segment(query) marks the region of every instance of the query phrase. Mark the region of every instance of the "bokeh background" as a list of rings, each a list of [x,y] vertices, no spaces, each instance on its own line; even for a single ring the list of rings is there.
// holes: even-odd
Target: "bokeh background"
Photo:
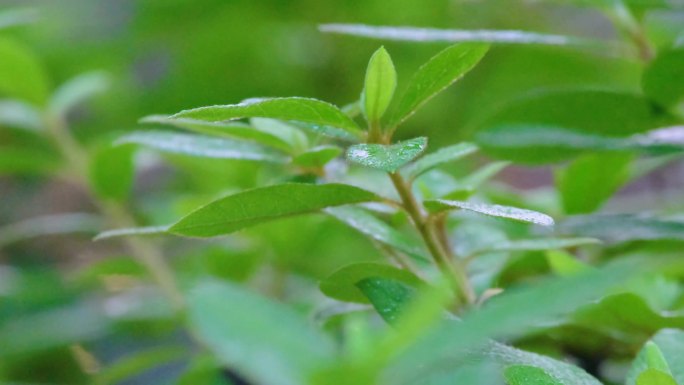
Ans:
[[[197,106],[235,103],[254,96],[302,96],[319,98],[341,106],[358,99],[369,55],[383,43],[393,57],[401,83],[445,44],[386,42],[321,33],[316,26],[322,23],[357,23],[467,29],[515,29],[604,39],[621,38],[608,19],[595,9],[563,3],[526,0],[344,0],[0,0],[0,9],[25,9],[33,12],[33,22],[0,31],[1,36],[21,43],[36,56],[46,72],[46,89],[52,89],[76,75],[95,70],[107,72],[112,80],[109,90],[70,113],[69,121],[75,137],[92,149],[138,127],[139,118],[156,113],[166,114]],[[586,86],[639,92],[641,64],[637,60],[558,47],[507,46],[494,48],[484,61],[456,87],[447,90],[408,122],[399,137],[429,136],[436,147],[468,139],[480,119],[505,102],[540,88]],[[241,236],[198,245],[190,241],[160,240],[179,270],[188,276],[208,272],[238,280],[251,280],[268,292],[279,293],[278,285],[288,285],[290,299],[307,307],[311,287],[345,261],[377,259],[377,253],[368,242],[333,220],[306,217],[262,226]],[[17,271],[30,272],[24,299],[17,306],[3,306],[0,315],[9,316],[31,308],[99,296],[95,289],[113,292],[132,283],[125,280],[97,281],[97,269],[112,257],[125,259],[126,252],[116,241],[92,243],[91,234],[41,237],[0,247],[0,290]],[[254,165],[242,162],[198,162],[187,157],[140,157],[130,205],[141,223],[166,223],[218,193],[257,185],[264,176]],[[29,170],[18,171],[11,160],[2,161],[0,172],[0,226],[48,214],[96,211],[95,205],[85,190],[74,183]],[[654,208],[681,205],[675,195],[684,186],[684,166],[676,162],[627,186],[608,207]],[[99,358],[108,363],[133,352],[187,339],[173,324],[142,322],[123,332],[111,332],[93,347]],[[59,348],[41,354],[22,356],[27,362],[4,367],[15,377],[38,382],[43,371],[46,383],[84,383],[70,350]],[[522,190],[547,189],[553,182],[549,167],[513,167],[498,176],[498,180]],[[684,12],[651,11],[644,22],[654,42],[669,42],[684,26]],[[124,384],[169,383],[186,367],[182,360],[130,379]],[[0,130],[0,146],[33,143],[34,139],[12,131]],[[136,277],[137,269],[126,265],[130,274]],[[42,324],[47,329],[59,319]],[[292,225],[302,230],[293,235]],[[42,155],[51,155],[47,146]]]

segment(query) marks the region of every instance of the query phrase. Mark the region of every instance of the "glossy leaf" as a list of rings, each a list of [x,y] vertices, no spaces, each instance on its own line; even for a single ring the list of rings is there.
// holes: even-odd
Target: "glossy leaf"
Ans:
[[[106,147],[96,152],[92,158],[90,166],[90,179],[91,185],[95,193],[101,197],[106,199],[125,200],[132,188],[135,171],[134,164],[134,146],[125,146]]]
[[[293,163],[301,167],[318,168],[322,167],[337,157],[342,153],[342,149],[335,146],[325,145],[323,146],[318,146],[310,149],[298,155],[293,158]]]
[[[411,165],[406,167],[403,173],[408,179],[414,179],[424,173],[442,164],[455,161],[474,153],[477,151],[477,147],[470,143],[461,143],[443,148],[433,153],[426,155]]]
[[[581,89],[573,90],[556,90],[537,92],[509,104],[479,123],[475,138],[476,143],[486,152],[497,157],[519,162],[536,164],[551,163],[568,159],[587,149],[610,149],[624,147],[625,143],[621,141],[630,135],[642,133],[668,123],[668,119],[653,107],[650,102],[641,96],[617,92]]]
[[[557,171],[556,176],[556,182],[565,213],[572,214],[590,213],[596,210],[624,185],[629,179],[631,175],[631,166],[633,158],[632,154],[618,153],[609,154],[594,154],[581,157],[575,160],[564,169]]]
[[[642,87],[645,94],[665,107],[671,107],[679,105],[684,108],[684,97],[684,48],[680,47],[669,50],[665,50],[659,54],[644,72],[642,78]]]
[[[561,222],[557,228],[559,232],[579,236],[586,236],[599,238],[607,242],[616,243],[644,240],[684,240],[684,222],[659,218],[654,216],[634,214],[597,214],[595,215],[585,215],[569,217]]]
[[[429,61],[419,68],[412,78],[393,112],[388,127],[395,127],[411,116],[419,108],[437,94],[466,74],[484,57],[488,49],[486,44],[467,43],[454,45],[445,49],[433,57]]]
[[[211,158],[259,161],[278,163],[284,163],[288,160],[286,156],[274,150],[256,144],[228,139],[189,134],[178,133],[166,131],[139,131],[124,136],[117,140],[116,144],[135,144],[170,153]]]
[[[389,54],[384,47],[380,47],[372,56],[369,62],[366,73],[364,87],[361,97],[361,103],[365,117],[370,122],[378,122],[387,109],[391,101],[396,87],[397,77],[391,58]]]
[[[360,208],[352,207],[336,207],[325,209],[325,212],[353,228],[372,239],[385,245],[389,246],[414,258],[421,261],[425,261],[429,260],[426,256],[428,253],[423,244],[418,238],[407,235],[395,229],[391,226],[373,215],[367,211]]]
[[[72,108],[94,96],[107,90],[110,85],[110,79],[105,73],[99,72],[90,72],[75,77],[69,80],[54,91],[50,99],[48,107],[51,113],[59,115],[65,114]]]
[[[227,234],[260,223],[284,217],[315,212],[325,208],[350,204],[381,200],[378,196],[372,193],[350,185],[336,184],[311,185],[305,184],[283,184],[248,190],[217,200],[192,212],[171,226],[168,231],[173,234],[197,237],[209,237]]]
[[[172,118],[186,118],[213,122],[256,117],[298,121],[308,123],[339,128],[358,136],[362,133],[354,121],[333,105],[315,99],[295,97],[283,98],[256,99],[243,102],[239,104],[202,107],[194,109],[182,111],[172,116]]]
[[[504,374],[506,381],[509,385],[564,385],[557,380],[538,367],[525,365],[512,365],[505,369]]]
[[[414,287],[419,287],[424,284],[419,278],[409,271],[385,264],[367,262],[365,263],[358,263],[346,266],[336,271],[328,277],[321,281],[319,286],[322,292],[329,297],[348,302],[370,303],[364,292],[367,288],[362,282],[369,279],[376,279],[381,278],[399,282]]]
[[[189,322],[199,338],[223,362],[254,383],[293,385],[305,383],[310,374],[333,358],[334,348],[332,343],[325,335],[320,333],[302,317],[286,306],[249,292],[239,286],[223,282],[203,282],[189,294]],[[273,328],[273,322],[277,322],[278,326]]]
[[[438,212],[457,209],[461,209],[495,217],[509,219],[516,221],[532,223],[545,226],[550,226],[554,225],[554,220],[550,216],[535,211],[504,206],[449,200],[437,199],[439,200],[429,200],[424,202],[426,208],[432,212]]]
[[[319,27],[322,32],[359,36],[370,38],[389,40],[423,42],[478,42],[512,44],[530,44],[572,46],[603,46],[611,48],[617,48],[617,44],[609,41],[592,40],[576,37],[512,30],[463,30],[384,26],[374,26],[359,24],[324,24]]]
[[[390,145],[372,144],[357,144],[349,147],[347,151],[347,159],[353,162],[364,166],[389,172],[394,172],[421,154],[427,146],[427,138],[423,137],[419,137]]]
[[[183,118],[178,118],[174,119],[163,115],[151,115],[140,120],[141,123],[152,123],[169,125],[194,132],[214,136],[220,136],[232,138],[246,139],[252,141],[284,151],[288,152],[292,150],[290,144],[278,136],[271,133],[260,131],[249,125],[241,122],[209,122],[198,120]]]
[[[0,39],[0,79],[0,94],[4,95],[8,95],[14,98],[25,100],[34,104],[41,105],[45,102],[49,91],[48,80],[43,68],[38,60],[31,52],[21,45],[10,40],[4,39]]]

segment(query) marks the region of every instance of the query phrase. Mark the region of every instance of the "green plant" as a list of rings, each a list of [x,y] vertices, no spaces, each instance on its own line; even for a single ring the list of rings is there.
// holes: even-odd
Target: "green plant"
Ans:
[[[49,362],[66,351],[88,376],[69,380],[112,384],[152,367],[177,360],[191,361],[178,383],[331,384],[413,384],[482,383],[586,385],[615,382],[608,369],[592,367],[591,357],[623,369],[626,385],[684,384],[684,317],[681,313],[681,246],[684,223],[675,217],[637,213],[595,213],[624,184],[680,157],[683,94],[681,47],[655,49],[639,23],[641,8],[628,2],[599,3],[631,42],[600,42],[539,34],[424,30],[328,24],[323,30],[405,40],[465,40],[440,51],[419,68],[402,88],[388,50],[381,47],[370,57],[359,100],[342,108],[317,99],[297,97],[261,98],[143,118],[142,123],[177,128],[137,130],[84,147],[68,127],[68,112],[106,87],[109,78],[98,72],[79,76],[50,93],[39,66],[22,47],[0,42],[0,56],[5,58],[0,90],[17,98],[0,103],[0,123],[29,129],[12,133],[13,146],[2,148],[0,168],[7,172],[58,174],[88,191],[100,215],[72,214],[18,223],[0,230],[0,245],[44,234],[111,228],[95,237],[100,242],[123,241],[132,258],[105,259],[84,269],[76,280],[86,294],[102,276],[123,288],[99,302],[77,290],[76,294],[31,272],[7,271],[8,293],[0,331],[0,378],[22,378],[25,359]],[[594,51],[611,49],[643,63],[642,93],[586,88],[543,90],[510,102],[479,120],[472,140],[428,151],[428,137],[406,138],[401,127],[425,103],[477,66],[494,43],[555,44]],[[140,227],[128,199],[135,175],[134,156],[139,149],[150,149],[215,185],[189,198],[175,192],[176,216],[164,204],[152,226]],[[101,368],[88,345],[110,332],[152,334],[181,329],[189,341],[146,350]],[[510,164],[553,164],[558,198],[524,195],[486,182]],[[318,287],[331,301],[313,310],[310,284],[297,288],[295,266],[326,258],[324,245],[344,256]],[[172,248],[159,245],[180,238],[210,238],[228,235],[224,247],[204,247],[202,241],[171,243],[194,250],[184,264],[164,257]],[[271,257],[264,282],[246,282],[273,244],[285,258]],[[383,259],[368,260],[351,255],[365,249],[352,243],[365,237]],[[225,184],[222,177],[238,168],[254,186]],[[501,160],[474,167],[466,161],[480,151]],[[40,283],[46,298],[30,296],[34,280]],[[301,314],[305,311],[317,313],[313,323]],[[584,362],[566,362],[566,355],[574,355]],[[158,290],[146,290],[148,278]],[[455,163],[459,173],[446,172]]]

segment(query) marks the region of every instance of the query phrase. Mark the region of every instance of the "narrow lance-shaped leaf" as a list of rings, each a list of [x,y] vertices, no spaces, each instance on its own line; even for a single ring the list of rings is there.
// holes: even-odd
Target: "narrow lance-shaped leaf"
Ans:
[[[611,52],[626,51],[627,47],[616,41],[595,40],[569,36],[539,33],[515,30],[461,30],[424,28],[397,26],[374,26],[359,24],[323,24],[318,28],[323,32],[358,36],[369,38],[389,40],[421,42],[448,42],[452,43],[467,42],[501,43],[506,44],[527,44],[602,48],[605,52],[607,48]]]
[[[424,202],[426,208],[432,212],[438,212],[447,210],[460,209],[471,211],[490,216],[524,222],[532,223],[545,226],[550,226],[554,225],[554,220],[548,215],[534,211],[507,206],[495,205],[449,200],[437,199],[439,200],[429,200]]]
[[[663,106],[668,107],[683,108],[684,98],[684,47],[678,47],[678,48],[662,51],[643,73],[642,82],[642,87],[645,94]]]
[[[479,254],[500,251],[539,251],[559,249],[569,248],[594,244],[601,244],[600,240],[593,238],[569,238],[565,239],[561,238],[541,238],[539,239],[525,239],[500,242],[490,245],[485,248],[475,250],[475,254]]]
[[[249,190],[226,197],[213,202],[194,211],[171,226],[168,231],[174,234],[199,237],[208,237],[226,234],[263,222],[284,217],[314,212],[324,208],[371,201],[380,201],[379,197],[371,192],[349,185],[335,184],[311,185],[307,184],[283,184]]]
[[[90,72],[75,77],[69,80],[65,83],[55,90],[49,101],[48,109],[54,114],[65,114],[72,108],[85,101],[89,98],[99,93],[106,91],[110,84],[110,79],[104,72]]]
[[[301,316],[286,306],[249,292],[239,286],[223,282],[204,282],[191,292],[189,298],[189,318],[192,329],[196,331],[198,338],[203,341],[222,363],[228,365],[254,383],[267,384],[299,385],[307,382],[307,378],[315,370],[328,363],[334,356],[334,347],[331,340],[325,335],[320,333]],[[273,322],[277,322],[278,326],[273,328]]]
[[[103,219],[95,215],[83,213],[70,213],[64,214],[49,215],[26,219],[20,222],[10,224],[0,227],[0,248],[8,244],[40,236],[48,235],[78,233],[94,233],[103,227]]]
[[[372,55],[367,68],[364,86],[361,99],[364,114],[368,122],[376,122],[380,120],[390,103],[396,87],[396,72],[390,56],[383,46]]]
[[[410,179],[414,179],[424,173],[444,163],[452,162],[465,157],[476,152],[477,148],[474,144],[468,143],[460,143],[455,145],[446,147],[432,153],[426,155],[414,163],[406,167],[402,174]]]
[[[654,241],[672,239],[670,240],[684,239],[684,221],[671,220],[648,215],[630,214],[597,214],[595,215],[584,215],[568,217],[560,223],[557,230],[561,233],[574,235],[595,237],[611,243],[619,243],[639,240],[643,241],[648,240]]]
[[[211,158],[261,161],[279,163],[284,163],[289,160],[285,155],[275,150],[252,143],[227,139],[165,131],[139,131],[124,136],[117,140],[116,144],[136,144],[169,153]]]
[[[410,81],[406,90],[394,110],[388,126],[395,127],[412,115],[417,109],[441,91],[459,79],[474,67],[482,58],[488,50],[488,44],[467,43],[465,44],[458,44],[447,48],[436,55],[418,69]]]
[[[347,151],[347,157],[350,161],[360,164],[364,166],[389,172],[394,172],[421,154],[427,146],[427,138],[423,137],[419,137],[390,145],[374,144],[358,144],[349,147]]]
[[[361,131],[355,122],[340,110],[331,104],[315,99],[296,97],[276,98],[253,99],[237,104],[211,106],[182,111],[172,116],[171,118],[186,118],[213,122],[257,117],[297,121],[301,122],[334,127],[345,130],[357,136],[361,136]]]
[[[409,236],[395,229],[391,226],[383,221],[377,218],[367,211],[360,208],[352,207],[337,207],[325,209],[325,212],[374,240],[406,254],[420,261],[428,261],[427,252],[421,240]]]
[[[182,118],[174,119],[164,115],[152,115],[143,118],[138,122],[152,124],[163,124],[202,134],[250,140],[268,146],[273,147],[286,152],[291,150],[290,145],[280,138],[270,133],[260,131],[245,123],[241,122],[209,122],[198,120]]]
[[[29,104],[19,100],[8,99],[6,100],[0,100],[0,127],[5,126],[16,128],[20,128],[32,131],[39,131],[43,127],[43,123],[40,111]]]

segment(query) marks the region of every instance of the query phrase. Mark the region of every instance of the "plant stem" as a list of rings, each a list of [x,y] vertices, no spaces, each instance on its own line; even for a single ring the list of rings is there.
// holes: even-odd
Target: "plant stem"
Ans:
[[[165,260],[159,249],[152,243],[143,239],[130,237],[123,240],[135,258],[148,270],[153,279],[168,298],[173,306],[178,310],[184,309],[184,299],[178,287],[172,270]],[[89,172],[88,166],[89,158],[86,152],[74,138],[69,131],[65,121],[61,116],[46,116],[46,125],[48,130],[58,149],[67,161],[69,167],[73,172],[75,178],[83,188],[88,189],[89,184],[88,180]],[[132,227],[136,225],[131,215],[124,206],[116,202],[99,199],[92,193],[93,198],[101,213],[116,227]]]
[[[634,16],[629,8],[621,1],[616,1],[612,7],[608,11],[608,15],[616,26],[624,32],[634,44],[637,48],[640,60],[645,63],[651,62],[655,55],[655,51],[651,43],[648,39],[642,26]]]
[[[453,283],[456,290],[459,301],[463,301],[467,304],[471,304],[475,302],[475,296],[464,269],[453,259],[450,256],[440,241],[437,229],[425,214],[423,209],[416,199],[407,183],[399,173],[389,173],[390,178],[402,201],[404,207],[424,241],[428,249],[436,264],[440,269]]]

